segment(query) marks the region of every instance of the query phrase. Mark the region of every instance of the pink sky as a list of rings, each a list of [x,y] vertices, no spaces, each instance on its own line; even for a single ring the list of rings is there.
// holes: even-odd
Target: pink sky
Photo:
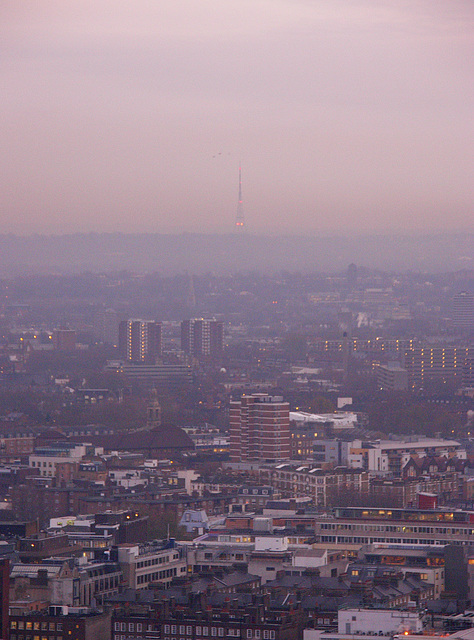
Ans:
[[[237,208],[239,158],[242,162],[244,208],[248,230],[256,232],[316,234],[320,231],[414,231],[473,230],[473,29],[474,5],[471,0],[204,0],[5,0],[0,7],[0,76],[3,89],[0,104],[0,132],[2,140],[0,206],[2,232],[27,233],[198,231],[231,232]]]

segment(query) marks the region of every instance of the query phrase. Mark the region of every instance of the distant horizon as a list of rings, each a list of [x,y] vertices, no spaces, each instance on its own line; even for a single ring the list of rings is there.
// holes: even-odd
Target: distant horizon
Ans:
[[[165,274],[192,273],[196,274],[210,272],[221,275],[247,271],[266,273],[289,272],[340,271],[352,263],[385,271],[407,271],[436,272],[457,271],[474,268],[474,233],[457,233],[443,234],[434,232],[419,234],[344,234],[338,233],[311,235],[218,234],[183,232],[178,234],[154,233],[137,233],[133,234],[89,232],[57,235],[35,235],[24,236],[9,234],[0,235],[0,275],[37,273],[41,272],[68,273],[126,270],[138,272],[159,272]]]
[[[30,233],[0,232],[0,237],[33,238],[56,238],[77,236],[82,237],[102,235],[106,236],[135,237],[166,236],[186,236],[209,237],[256,238],[280,239],[289,238],[315,240],[321,237],[342,237],[347,238],[362,237],[366,238],[373,237],[398,237],[407,239],[421,237],[450,237],[470,235],[474,236],[474,226],[471,230],[461,228],[448,231],[427,230],[411,232],[403,231],[376,231],[354,231],[350,230],[342,231],[321,231],[312,233],[307,231],[288,233],[274,233],[254,232],[247,230],[243,231],[202,232],[189,230],[175,231],[140,231],[134,232],[112,231],[78,231],[57,233],[39,232]]]

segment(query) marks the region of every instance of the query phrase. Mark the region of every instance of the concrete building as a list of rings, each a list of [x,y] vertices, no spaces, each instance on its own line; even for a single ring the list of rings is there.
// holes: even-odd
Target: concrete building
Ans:
[[[286,460],[290,457],[289,404],[280,396],[270,396],[266,394],[254,394],[249,396],[242,396],[241,401],[230,403],[230,454],[232,462],[240,462],[250,460],[271,461]]]
[[[408,387],[408,372],[396,362],[391,362],[387,364],[379,364],[376,371],[377,375],[377,384],[379,389],[391,391],[405,391]]]
[[[458,510],[442,509],[425,510],[413,508],[400,509],[390,508],[336,507],[333,515],[323,516],[315,520],[314,534],[317,543],[330,544],[354,544],[364,545],[377,543],[394,546],[411,545],[415,547],[455,545],[469,545],[473,534],[474,512]]]
[[[129,544],[118,546],[118,560],[123,570],[124,577],[130,588],[140,590],[147,589],[151,583],[162,583],[168,586],[174,578],[186,575],[187,569],[186,548],[175,545],[174,541],[168,542],[154,542],[137,545]]]
[[[453,322],[455,326],[465,332],[470,333],[474,331],[474,296],[466,291],[462,291],[455,295],[453,299]]]
[[[474,360],[474,347],[440,346],[435,347],[415,347],[405,352],[405,367],[408,373],[409,386],[413,389],[423,388],[431,382],[448,382],[457,381],[461,384],[468,383],[466,371],[470,371]]]
[[[130,362],[141,362],[154,364],[157,358],[161,356],[162,350],[162,322],[135,319],[131,319],[120,322],[119,327],[119,349],[123,358]]]
[[[93,453],[92,448],[85,445],[78,445],[74,443],[62,442],[56,442],[46,446],[36,448],[35,453],[29,456],[29,466],[37,470],[38,475],[45,477],[56,477],[57,465],[65,463],[77,463],[85,456],[89,453]]]
[[[181,347],[184,352],[197,358],[204,357],[222,357],[224,342],[223,322],[214,319],[194,318],[195,319],[186,320],[181,323]]]
[[[155,364],[126,362],[118,360],[116,361],[108,361],[105,370],[122,374],[132,380],[138,380],[148,384],[152,387],[161,388],[181,388],[190,385],[192,381],[192,367],[182,364]]]

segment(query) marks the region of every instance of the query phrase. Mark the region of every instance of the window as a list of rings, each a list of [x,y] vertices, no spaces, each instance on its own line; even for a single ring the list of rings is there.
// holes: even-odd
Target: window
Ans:
[[[217,636],[217,629],[216,627],[212,627],[211,630],[211,636],[213,636],[213,637]]]
[[[247,629],[247,638],[252,638],[252,631],[251,629]]]

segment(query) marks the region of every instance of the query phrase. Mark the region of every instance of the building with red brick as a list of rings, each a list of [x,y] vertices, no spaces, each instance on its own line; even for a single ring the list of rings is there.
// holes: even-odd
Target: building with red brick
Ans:
[[[230,403],[230,454],[232,462],[243,462],[253,460],[273,462],[290,458],[289,404],[280,396],[272,396],[265,394],[255,394],[247,396],[243,395],[239,401]]]

